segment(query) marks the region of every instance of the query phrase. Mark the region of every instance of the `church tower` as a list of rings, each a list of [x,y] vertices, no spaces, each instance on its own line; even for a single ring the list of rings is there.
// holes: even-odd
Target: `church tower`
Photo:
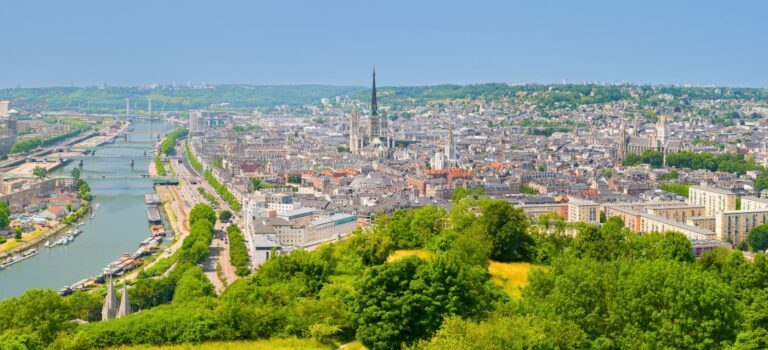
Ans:
[[[625,121],[624,117],[619,117],[621,118],[619,132],[619,136],[618,155],[618,159],[620,162],[623,161],[626,155],[626,151],[627,143],[626,134]]]
[[[445,145],[445,149],[444,153],[447,160],[454,160],[456,156],[453,138],[453,126],[452,121],[448,121],[448,129],[446,137]]]
[[[657,132],[657,136],[659,143],[660,141],[661,146],[664,146],[667,141],[669,137],[669,131],[666,126],[666,124],[667,116],[662,115],[661,117],[660,115],[656,126]]]
[[[109,283],[105,300],[102,311],[102,320],[106,320],[115,318],[117,311],[117,301],[116,296],[114,290],[114,285],[113,280],[111,274],[106,278],[109,278]]]
[[[131,313],[131,309],[127,288],[127,282],[128,281],[124,282],[121,300],[119,307],[116,314],[116,318],[119,318],[127,315]]]
[[[373,78],[372,83],[371,108],[371,114],[369,119],[368,132],[368,142],[372,144],[376,138],[380,139],[382,135],[381,130],[381,118],[378,114],[377,98],[376,89],[375,72],[374,68],[372,78]]]

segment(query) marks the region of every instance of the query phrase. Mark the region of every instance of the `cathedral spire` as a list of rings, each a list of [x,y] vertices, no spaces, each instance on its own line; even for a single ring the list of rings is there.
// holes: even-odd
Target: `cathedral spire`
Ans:
[[[125,316],[131,313],[131,307],[128,294],[127,285],[128,285],[127,281],[124,281],[123,290],[120,303],[115,317],[118,318]]]
[[[109,283],[102,310],[102,320],[106,320],[110,319],[115,318],[117,311],[117,301],[114,289],[114,284],[113,279],[110,272],[105,278],[109,278]]]
[[[371,106],[371,115],[374,116],[378,115],[377,108],[377,102],[376,85],[375,76],[376,78],[375,70],[375,66],[373,69],[372,79],[373,77],[372,84]]]

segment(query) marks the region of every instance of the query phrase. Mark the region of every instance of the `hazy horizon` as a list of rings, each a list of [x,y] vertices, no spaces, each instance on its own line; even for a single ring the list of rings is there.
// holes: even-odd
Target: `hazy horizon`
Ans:
[[[610,1],[567,2],[551,1],[514,3],[498,1],[474,3],[443,1],[369,3],[356,1],[315,2],[307,1],[265,2],[229,1],[224,3],[171,1],[155,2],[145,0],[123,3],[78,0],[69,2],[11,1],[3,3],[4,20],[0,22],[0,31],[7,33],[0,65],[7,74],[0,75],[0,87],[129,86],[184,84],[310,85],[369,86],[371,66],[376,66],[380,86],[427,86],[443,84],[463,85],[489,82],[549,84],[567,82],[624,82],[633,84],[747,87],[768,87],[768,67],[760,62],[768,51],[761,43],[768,24],[761,16],[768,4],[748,1],[724,3],[705,1],[618,3]]]

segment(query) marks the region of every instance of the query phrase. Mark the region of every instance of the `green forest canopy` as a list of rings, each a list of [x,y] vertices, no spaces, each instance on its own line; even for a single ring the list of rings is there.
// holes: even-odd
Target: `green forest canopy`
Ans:
[[[0,348],[27,349],[91,349],[133,344],[167,344],[283,337],[309,337],[337,344],[357,339],[370,350],[410,348],[419,349],[572,349],[595,348],[760,349],[768,340],[765,311],[768,307],[768,258],[761,252],[748,262],[739,251],[718,248],[694,259],[690,240],[678,232],[639,234],[628,231],[619,218],[610,218],[600,227],[583,223],[567,224],[555,216],[535,224],[506,202],[467,197],[459,200],[451,210],[428,206],[380,217],[372,231],[309,252],[301,251],[272,257],[253,274],[238,280],[218,296],[199,267],[195,266],[207,256],[215,213],[208,206],[198,205],[190,216],[192,231],[173,258],[164,258],[149,270],[141,272],[129,291],[134,308],[143,310],[119,319],[100,322],[101,293],[76,293],[65,298],[50,290],[31,290],[18,297],[0,301]],[[547,266],[532,270],[520,299],[513,299],[489,280],[489,258],[505,261],[522,261]],[[428,258],[409,257],[388,261],[395,248],[428,250]],[[93,322],[82,326],[69,321],[75,318]],[[577,233],[574,237],[565,233],[566,225]]]

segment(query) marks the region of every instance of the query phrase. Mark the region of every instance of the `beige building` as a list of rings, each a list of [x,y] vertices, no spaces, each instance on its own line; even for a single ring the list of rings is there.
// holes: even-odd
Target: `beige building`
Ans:
[[[599,206],[596,202],[571,199],[568,204],[568,222],[585,222],[595,224],[599,224]]]
[[[755,210],[768,209],[768,199],[748,196],[746,197],[742,197],[741,202],[741,210]]]
[[[715,233],[716,221],[716,217],[706,216],[701,216],[697,217],[691,217],[687,219],[686,224],[697,227],[709,230]]]
[[[537,221],[540,216],[544,214],[554,213],[561,216],[565,219],[567,219],[568,205],[560,203],[551,203],[549,204],[531,204],[523,205],[519,206],[529,217],[533,222]]]
[[[657,216],[647,214],[643,214],[641,217],[641,232],[645,233],[654,232],[676,231],[683,234],[691,240],[712,240],[716,238],[715,233],[709,230]]]
[[[689,193],[688,204],[696,206],[705,206],[705,212],[704,216],[714,216],[725,211],[732,211],[736,209],[736,196],[734,193],[718,188],[698,186],[691,186],[689,189]]]
[[[11,109],[11,105],[10,101],[6,100],[0,100],[0,117],[4,118],[8,117],[10,109]]]
[[[736,245],[745,240],[748,233],[753,227],[764,224],[768,221],[768,209],[761,209],[757,210],[733,210],[725,211],[716,216],[715,231],[719,240],[729,242]]]
[[[681,203],[680,205],[661,206],[661,207],[650,208],[646,211],[650,214],[683,223],[687,222],[687,218],[703,216],[706,211],[704,206],[698,205],[686,205]]]

